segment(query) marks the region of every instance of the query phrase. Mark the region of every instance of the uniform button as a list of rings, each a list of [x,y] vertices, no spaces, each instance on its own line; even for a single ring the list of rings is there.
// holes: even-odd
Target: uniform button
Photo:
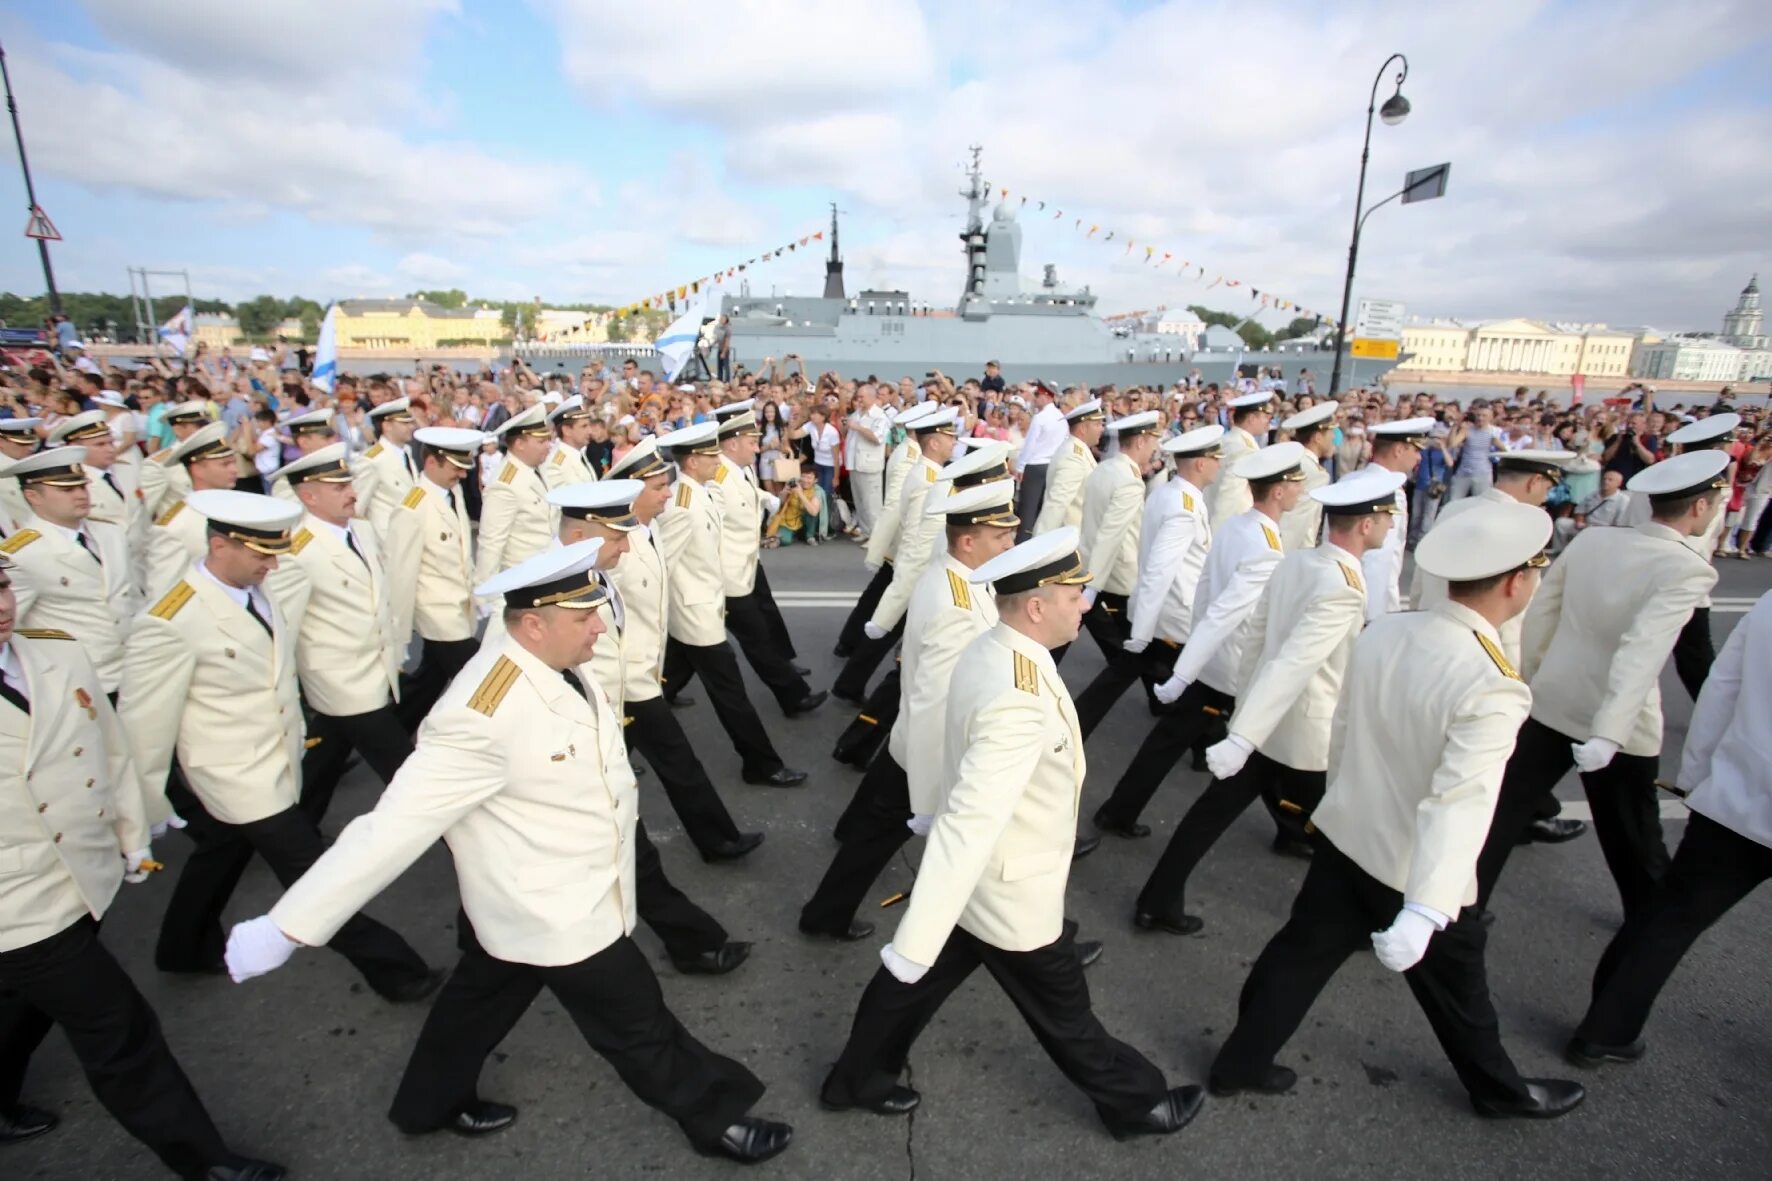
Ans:
[[[95,779],[89,778],[86,782],[85,787],[89,789],[93,788],[95,784]]]
[[[73,757],[80,757],[83,753],[83,747],[77,747],[72,751]]]
[[[60,843],[63,838],[63,834],[57,832],[54,837],[54,843]]]
[[[101,819],[105,814],[105,810],[101,808],[98,812],[98,815]]]
[[[48,808],[48,803],[40,803],[38,810],[40,814],[46,812]]]

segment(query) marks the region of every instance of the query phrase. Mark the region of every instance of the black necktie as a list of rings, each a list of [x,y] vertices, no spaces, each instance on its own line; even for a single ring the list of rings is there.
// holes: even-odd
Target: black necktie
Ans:
[[[264,629],[268,636],[275,637],[270,624],[257,610],[249,593],[245,606],[247,613]]]
[[[99,554],[89,543],[89,539],[83,530],[76,530],[76,541],[78,545],[102,566],[103,562]]]
[[[111,474],[107,471],[102,474],[102,478],[107,485],[122,499],[124,495]]]
[[[348,527],[345,529],[347,548],[363,562],[366,567],[369,565],[367,560],[359,549],[355,541],[353,534]]]
[[[447,504],[452,514],[456,512],[456,501],[453,490],[445,490]]]
[[[27,698],[17,689],[0,676],[0,697],[9,702],[23,713],[29,716],[30,708]]]
[[[401,454],[404,465],[409,476],[416,482],[417,476],[410,452],[402,447]]]
[[[571,668],[561,670],[562,678],[577,694],[588,701],[588,694],[581,680],[577,677]]]

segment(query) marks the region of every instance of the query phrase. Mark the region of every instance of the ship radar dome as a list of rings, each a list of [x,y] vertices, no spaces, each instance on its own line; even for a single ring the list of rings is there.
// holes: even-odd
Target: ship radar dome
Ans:
[[[1011,221],[1015,220],[1015,213],[1005,201],[997,205],[993,214],[993,220],[1000,221]]]

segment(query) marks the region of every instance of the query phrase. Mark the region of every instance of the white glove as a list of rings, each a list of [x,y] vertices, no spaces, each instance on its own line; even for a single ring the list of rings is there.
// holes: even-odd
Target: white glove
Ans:
[[[1441,926],[1420,910],[1413,909],[1406,903],[1404,909],[1400,910],[1391,927],[1372,935],[1373,946],[1380,962],[1391,971],[1402,972],[1416,965],[1425,954],[1431,937]]]
[[[1145,651],[1150,641],[1147,639],[1137,639],[1133,638],[1126,640],[1123,644],[1124,650],[1130,653],[1137,654]]]
[[[484,621],[490,618],[494,610],[493,604],[489,601],[476,603],[475,607],[476,621]]]
[[[268,973],[283,965],[300,945],[287,937],[268,916],[262,916],[234,925],[228,939],[224,957],[231,978],[237,983]]]
[[[170,830],[181,830],[187,827],[187,823],[175,813],[169,813],[166,819],[151,826],[150,831],[151,837],[157,838],[163,836]]]
[[[767,512],[772,515],[779,511],[781,504],[780,498],[771,493],[765,492],[760,493],[760,499]]]
[[[1170,678],[1156,687],[1154,693],[1159,702],[1166,704],[1171,704],[1178,700],[1190,682],[1173,674]]]
[[[934,819],[933,815],[915,814],[906,822],[907,828],[916,835],[926,837],[932,828]]]
[[[868,561],[863,564],[865,569],[869,574],[877,573],[881,567],[879,562]]]
[[[1587,773],[1595,772],[1608,766],[1619,751],[1618,745],[1607,739],[1595,737],[1584,743],[1572,744],[1575,765],[1580,772]]]
[[[896,952],[893,946],[889,943],[881,948],[881,959],[888,971],[901,982],[908,984],[915,984],[928,972],[928,966],[915,963]]]
[[[887,629],[882,628],[870,620],[864,626],[864,633],[869,639],[876,640],[884,639],[889,633]]]
[[[146,847],[126,854],[126,871],[124,880],[131,884],[138,884],[146,881],[149,874],[164,868],[162,864],[152,858],[151,847]]]
[[[1092,609],[1098,593],[1097,588],[1092,587],[1086,587],[1082,593],[1082,598],[1086,610]]]
[[[1254,749],[1248,741],[1234,734],[1206,749],[1205,759],[1211,774],[1219,780],[1231,779],[1243,769]]]

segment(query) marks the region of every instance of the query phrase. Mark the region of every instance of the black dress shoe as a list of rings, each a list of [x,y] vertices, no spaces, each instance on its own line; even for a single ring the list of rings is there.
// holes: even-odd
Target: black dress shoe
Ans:
[[[1304,839],[1288,836],[1276,835],[1271,846],[1273,852],[1278,855],[1310,861],[1314,855],[1314,850],[1310,843]]]
[[[805,697],[794,703],[782,707],[787,717],[797,717],[810,712],[823,704],[829,695],[827,691],[822,691],[809,692]]]
[[[845,1111],[859,1109],[882,1115],[895,1116],[908,1114],[920,1104],[921,1094],[914,1089],[896,1084],[882,1099],[872,1102],[840,1103],[831,1100],[821,1093],[821,1105],[829,1111]]]
[[[1586,1095],[1583,1085],[1570,1080],[1546,1079],[1525,1079],[1528,1096],[1507,1102],[1472,1099],[1473,1106],[1479,1115],[1490,1118],[1554,1119],[1566,1114],[1580,1104]]]
[[[1152,830],[1149,826],[1138,822],[1124,823],[1108,819],[1103,812],[1099,811],[1093,817],[1094,824],[1099,832],[1112,834],[1127,839],[1141,839],[1149,836]]]
[[[865,698],[858,694],[853,694],[834,686],[828,693],[835,700],[859,707],[865,705]]]
[[[790,1145],[794,1131],[789,1124],[753,1117],[745,1117],[727,1128],[717,1146],[711,1149],[696,1148],[705,1155],[723,1156],[743,1164],[757,1164],[776,1156]]]
[[[1521,843],[1562,843],[1576,838],[1586,833],[1587,825],[1584,821],[1559,817],[1535,820],[1527,826],[1521,838]]]
[[[204,1181],[282,1181],[288,1175],[285,1167],[274,1163],[243,1158],[237,1164],[211,1166],[203,1174]]]
[[[15,1143],[47,1133],[59,1124],[59,1117],[53,1113],[23,1104],[19,1104],[0,1112],[0,1144]]]
[[[781,787],[792,787],[803,783],[807,777],[807,772],[784,767],[771,773],[760,775],[745,773],[741,776],[744,782],[751,785]]]
[[[853,653],[854,649],[847,645],[840,643],[833,648],[833,655],[840,659],[847,660]]]
[[[1129,1119],[1104,1120],[1109,1130],[1116,1140],[1124,1140],[1140,1136],[1171,1134],[1184,1128],[1198,1113],[1204,1102],[1204,1090],[1195,1084],[1171,1089],[1163,1099],[1143,1115]]]
[[[1087,940],[1074,943],[1074,951],[1080,966],[1086,969],[1092,966],[1101,959],[1104,949],[1104,945],[1101,941]]]
[[[763,843],[766,834],[759,832],[750,832],[701,850],[701,856],[705,862],[713,863],[734,861],[745,856]]]
[[[810,669],[797,663],[791,663],[790,666],[795,673],[803,678],[811,675]]]
[[[391,1003],[400,1004],[414,1003],[426,999],[439,989],[448,975],[445,969],[431,969],[421,976],[404,981],[385,990],[377,989],[381,996]]]
[[[706,951],[687,957],[671,956],[672,962],[679,972],[688,975],[721,975],[731,972],[743,963],[749,956],[752,946],[750,942],[729,941],[719,948]]]
[[[636,778],[646,775],[647,769],[644,764],[636,762],[630,762],[631,769]]]
[[[841,942],[856,942],[867,938],[873,934],[876,929],[875,924],[853,919],[843,931],[833,931],[809,927],[802,923],[799,927],[801,933],[811,937],[829,939]]]
[[[1075,839],[1073,851],[1073,861],[1080,860],[1097,850],[1101,844],[1101,838],[1097,836],[1079,836]]]
[[[697,704],[697,698],[684,694],[679,694],[673,697],[666,697],[667,704],[674,709],[690,708]]]
[[[1134,927],[1143,931],[1163,932],[1175,935],[1185,936],[1197,933],[1204,927],[1203,920],[1197,916],[1184,913],[1179,919],[1140,910],[1134,912]]]
[[[1485,929],[1492,927],[1496,920],[1496,915],[1494,911],[1485,908],[1479,912],[1479,923]]]
[[[1296,1085],[1297,1075],[1293,1070],[1272,1063],[1258,1079],[1250,1081],[1232,1081],[1213,1074],[1209,1078],[1208,1085],[1212,1095],[1219,1097],[1229,1097],[1244,1092],[1274,1095],[1286,1093]]]
[[[1641,1059],[1647,1049],[1641,1037],[1627,1044],[1611,1045],[1592,1042],[1575,1035],[1567,1044],[1564,1051],[1566,1059],[1577,1066],[1589,1069],[1597,1068],[1606,1063],[1631,1064]]]
[[[516,1107],[499,1103],[476,1099],[465,1106],[443,1125],[443,1129],[465,1137],[481,1137],[501,1131],[513,1124],[518,1114]]]

